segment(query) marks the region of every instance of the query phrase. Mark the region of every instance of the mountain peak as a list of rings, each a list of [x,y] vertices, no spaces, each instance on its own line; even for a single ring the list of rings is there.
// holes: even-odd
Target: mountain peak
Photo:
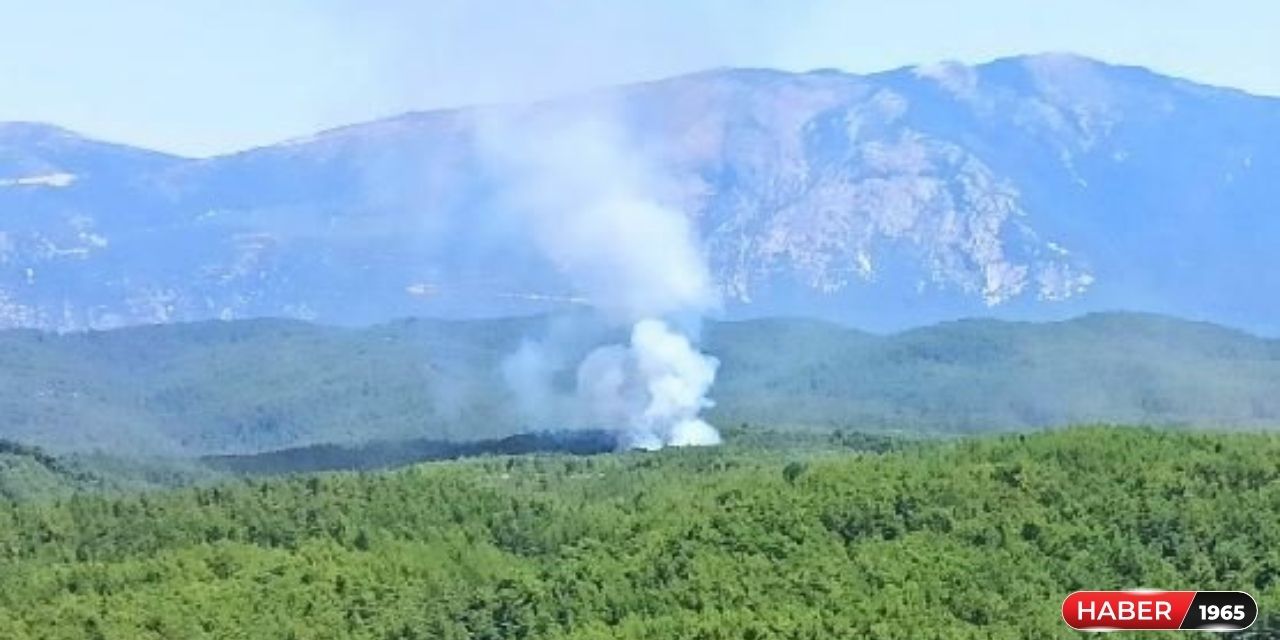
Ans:
[[[1010,60],[1026,63],[1057,64],[1067,64],[1087,66],[1114,66],[1109,63],[1100,59],[1069,51],[1046,51],[1042,52],[1003,57],[993,61]]]

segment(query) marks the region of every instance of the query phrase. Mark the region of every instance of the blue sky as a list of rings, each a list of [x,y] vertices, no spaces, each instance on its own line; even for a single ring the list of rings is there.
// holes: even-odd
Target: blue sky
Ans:
[[[414,109],[536,98],[599,85],[653,78],[716,66],[762,66],[798,70],[831,67],[863,72],[946,59],[977,62],[1022,52],[1069,51],[1268,95],[1280,95],[1280,3],[1269,0],[1018,0],[786,1],[672,0],[624,1],[484,0],[167,0],[0,0],[0,120],[37,120],[63,125],[90,135],[190,155],[221,153]]]

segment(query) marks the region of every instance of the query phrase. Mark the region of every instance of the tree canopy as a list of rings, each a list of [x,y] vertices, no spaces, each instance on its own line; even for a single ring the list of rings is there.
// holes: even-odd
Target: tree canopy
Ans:
[[[1269,615],[1280,601],[1280,437],[1184,433],[1125,428],[1081,428],[1035,435],[907,444],[879,453],[832,446],[780,450],[739,444],[719,448],[579,457],[540,455],[431,463],[385,473],[330,473],[239,480],[170,491],[121,496],[89,495],[0,503],[0,638],[29,638],[488,638],[1044,638],[1070,635],[1059,617],[1060,602],[1072,590],[1117,588],[1244,589],[1258,597],[1262,613],[1253,634],[1280,632]]]

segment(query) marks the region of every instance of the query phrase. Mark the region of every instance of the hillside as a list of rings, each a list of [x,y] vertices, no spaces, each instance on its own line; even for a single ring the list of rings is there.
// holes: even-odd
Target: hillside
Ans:
[[[726,69],[591,92],[538,104],[412,113],[214,158],[186,159],[95,142],[54,127],[24,123],[0,125],[0,326],[64,330],[217,318],[290,317],[340,325],[371,324],[407,316],[464,317],[528,314],[575,305],[577,293],[545,258],[533,251],[509,200],[513,178],[484,149],[535,146],[558,133],[540,122],[600,116],[616,121],[635,152],[666,174],[653,197],[688,214],[699,232],[730,317],[814,316],[886,331],[976,315],[1044,321],[1100,310],[1127,309],[1193,317],[1272,334],[1280,332],[1280,272],[1271,266],[1280,224],[1264,205],[1280,198],[1280,101],[1069,55],[1031,55],[977,65],[929,64],[872,74]]]
[[[1244,638],[1275,637],[1279,604],[1280,442],[1274,435],[1189,434],[1140,429],[1094,428],[921,445],[883,454],[727,447],[573,458],[544,456],[430,464],[384,474],[324,474],[230,484],[138,497],[83,497],[54,504],[0,504],[0,638],[350,638],[621,639],[766,638],[793,639],[857,637],[1010,639],[1071,637],[1060,618],[1059,605],[1072,590],[1160,586],[1251,591],[1263,615]]]
[[[216,467],[204,465],[194,461],[133,455],[119,456],[92,454],[53,455],[37,448],[0,439],[0,499],[18,502],[68,498],[77,494],[96,493],[119,495],[132,492],[158,490],[211,482],[224,478]]]
[[[234,454],[313,445],[357,445],[375,441],[468,441],[561,429],[563,425],[539,424],[519,414],[499,371],[523,338],[545,330],[547,317],[458,321],[410,320],[363,329],[332,328],[293,321],[264,320],[163,325],[63,335],[23,331],[0,332],[0,437],[59,451],[100,449],[120,453]],[[1046,324],[970,320],[881,336],[802,319],[706,323],[702,346],[722,361],[710,419],[719,425],[768,424],[792,428],[952,434],[1101,422],[1267,428],[1280,425],[1280,342],[1210,325],[1148,315],[1105,314]]]
[[[717,325],[709,333],[707,349],[722,356],[724,374],[715,391],[722,401],[715,414],[724,422],[871,427],[952,433],[1096,422],[1249,427],[1280,426],[1280,341],[1262,339],[1212,325],[1157,316],[1119,313],[1090,315],[1059,323],[1017,323],[983,320],[958,321],[881,337],[805,323],[742,322]]]
[[[71,468],[62,460],[44,453],[35,448],[0,440],[0,499],[15,501],[71,494],[76,491],[85,489],[92,485],[94,477]]]

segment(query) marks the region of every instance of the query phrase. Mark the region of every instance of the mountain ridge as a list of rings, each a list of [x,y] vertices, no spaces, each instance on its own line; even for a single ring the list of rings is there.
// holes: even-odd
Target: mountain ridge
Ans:
[[[276,449],[418,439],[464,442],[566,428],[522,413],[502,375],[503,364],[529,336],[544,335],[556,318],[537,316],[486,320],[410,319],[359,329],[274,319],[175,323],[66,334],[18,330],[0,331],[0,437],[61,452],[66,450],[189,455],[245,454]],[[1065,322],[1032,323],[991,320],[958,321],[881,335],[822,321],[769,319],[705,323],[699,347],[721,361],[708,419],[720,426],[747,424],[816,431],[839,429],[885,433],[952,434],[1036,429],[1084,422],[1261,429],[1280,428],[1280,341],[1214,325],[1145,314],[1096,314]],[[599,341],[565,346],[564,363],[576,363]],[[615,338],[607,327],[581,326],[581,333],[605,341]],[[555,375],[560,384],[572,384],[571,367]]]
[[[1023,64],[1031,61],[1059,59],[1184,83],[1191,88],[1216,92],[1236,93],[1241,97],[1265,100],[1280,100],[1280,96],[1253,92],[1240,87],[1203,81],[1141,65],[1120,63],[1066,51],[1045,51],[1037,53],[1001,56],[984,61],[972,63],[949,59],[917,64],[909,64],[876,71],[858,72],[837,68],[817,68],[800,71],[792,71],[763,67],[718,66],[647,80],[611,84],[580,90],[527,103],[507,101],[413,109],[320,129],[313,133],[254,144],[238,149],[202,156],[195,156],[159,150],[122,140],[112,140],[52,122],[33,120],[0,120],[0,142],[7,142],[8,129],[24,129],[61,134],[80,141],[152,153],[191,163],[222,159],[271,148],[293,146],[337,134],[356,132],[363,128],[418,118],[454,115],[478,109],[510,108],[528,104],[550,104],[601,93],[654,85],[662,85],[683,80],[738,74],[778,77],[799,76],[837,76],[849,79],[885,78],[917,73],[932,68],[960,67],[964,68]]]
[[[816,316],[887,330],[976,314],[1042,320],[1119,307],[1193,317],[1275,333],[1280,277],[1265,267],[1280,230],[1261,208],[1275,197],[1280,151],[1262,142],[1280,136],[1280,99],[1199,84],[1132,67],[1055,54],[1003,58],[980,65],[939,63],[871,73],[712,70],[533,103],[413,112],[201,160],[124,153],[108,143],[98,166],[25,159],[31,170],[5,170],[6,147],[0,135],[0,209],[12,220],[0,236],[0,325],[68,329],[225,317],[285,316],[356,325],[413,315],[496,316],[552,310],[573,291],[552,265],[530,251],[493,194],[503,181],[476,153],[476,121],[482,112],[518,119],[523,111],[588,109],[605,102],[644,154],[671,176],[674,192],[660,196],[694,219],[731,317]]]

